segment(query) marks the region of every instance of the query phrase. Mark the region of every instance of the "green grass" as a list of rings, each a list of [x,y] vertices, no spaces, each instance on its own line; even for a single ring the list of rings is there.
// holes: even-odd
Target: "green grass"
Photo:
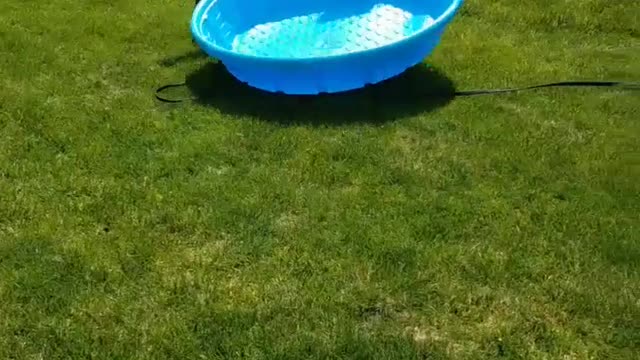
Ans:
[[[452,88],[499,87],[562,80],[640,80],[640,1],[585,0],[468,0],[428,64],[385,84],[346,95],[301,99],[264,94],[236,83],[217,64],[196,54],[188,32],[191,1],[41,1],[5,0],[0,2],[0,349],[1,359],[207,359],[226,358],[279,359],[323,358],[366,359],[639,359],[640,347],[640,94],[623,90],[553,89],[500,96],[450,99],[446,95]],[[198,101],[178,106],[159,105],[151,96],[157,86],[185,78]]]

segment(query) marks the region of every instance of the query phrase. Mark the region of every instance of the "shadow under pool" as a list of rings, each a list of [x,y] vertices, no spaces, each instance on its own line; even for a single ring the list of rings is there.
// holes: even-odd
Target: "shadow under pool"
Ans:
[[[296,96],[259,90],[239,81],[230,74],[220,62],[213,60],[207,62],[186,76],[186,85],[196,103],[208,107],[212,107],[226,114],[238,116],[249,116],[283,125],[299,125],[303,124],[317,126],[345,125],[358,123],[379,124],[436,110],[445,106],[455,97],[455,87],[451,80],[443,73],[436,68],[424,64],[416,65],[397,76],[388,80],[356,90],[333,94],[307,95]],[[182,58],[178,57],[166,63],[175,63],[196,56],[189,54]]]

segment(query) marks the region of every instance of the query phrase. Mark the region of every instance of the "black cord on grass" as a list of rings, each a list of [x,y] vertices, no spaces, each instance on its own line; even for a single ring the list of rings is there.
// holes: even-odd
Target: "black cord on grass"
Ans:
[[[606,87],[608,88],[615,87],[627,90],[633,90],[640,91],[640,82],[603,81],[564,81],[562,82],[554,82],[528,86],[509,88],[487,89],[479,89],[456,91],[452,94],[455,97],[465,97],[483,95],[511,93],[537,89],[543,88],[560,87]],[[181,83],[165,85],[158,88],[155,93],[156,99],[162,102],[169,103],[178,103],[190,100],[194,100],[193,98],[171,99],[159,95],[166,89],[187,86],[186,82]]]

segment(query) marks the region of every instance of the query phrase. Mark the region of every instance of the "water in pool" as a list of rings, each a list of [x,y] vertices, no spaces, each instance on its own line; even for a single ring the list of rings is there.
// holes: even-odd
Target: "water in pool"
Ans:
[[[260,24],[235,37],[232,43],[232,51],[249,55],[280,58],[309,58],[345,54],[386,45],[410,36],[414,33],[432,24],[434,18],[424,14],[413,14],[403,9],[386,4],[377,4],[366,13],[349,17],[334,19],[323,19],[323,13],[317,13],[294,17],[274,22]]]

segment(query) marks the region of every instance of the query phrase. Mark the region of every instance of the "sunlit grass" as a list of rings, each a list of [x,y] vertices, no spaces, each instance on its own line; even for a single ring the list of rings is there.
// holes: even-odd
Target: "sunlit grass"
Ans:
[[[640,95],[622,90],[552,89],[502,96],[450,99],[451,89],[510,86],[558,80],[640,80],[640,3],[633,1],[468,0],[428,64],[384,85],[346,95],[304,99],[267,95],[234,82],[221,66],[194,51],[188,30],[191,1],[0,1],[0,347],[0,358],[48,359],[91,358],[181,359],[214,358],[425,358],[636,359],[640,357]],[[180,95],[196,95],[196,101],[170,107],[153,101],[155,87],[186,78],[190,86]]]

